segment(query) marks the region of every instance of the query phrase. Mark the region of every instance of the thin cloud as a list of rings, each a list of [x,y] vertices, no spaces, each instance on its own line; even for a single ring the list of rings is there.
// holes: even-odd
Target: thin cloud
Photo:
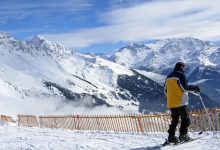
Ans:
[[[215,39],[220,37],[220,33],[219,28],[220,20],[215,16],[220,16],[220,14],[218,6],[220,6],[220,1],[216,0],[211,1],[207,0],[193,0],[195,1],[187,0],[181,0],[179,1],[153,1],[133,6],[134,7],[119,8],[112,10],[101,15],[99,21],[104,23],[106,25],[100,27],[83,29],[79,30],[75,30],[67,33],[50,35],[45,34],[45,36],[52,40],[60,42],[70,47],[76,48],[89,46],[94,44],[109,43],[113,43],[121,41],[141,41],[151,39],[156,39],[177,37],[190,36],[203,39],[215,40]]]
[[[0,18],[0,23],[2,23],[2,24],[7,22],[7,19],[3,18]]]
[[[9,19],[16,20],[14,19],[20,20],[28,16],[34,17],[33,16],[41,18],[39,17],[47,16],[53,13],[60,12],[72,13],[76,13],[79,11],[84,11],[91,8],[92,6],[93,5],[89,2],[91,1],[81,0],[73,0],[75,1],[69,0],[64,0],[60,1],[50,0],[47,1],[41,0],[36,1],[32,0],[25,0],[21,1],[9,0],[10,1],[0,2],[0,17],[5,17],[8,21]]]
[[[47,8],[48,9],[52,9],[56,10],[59,9],[64,8],[67,10],[73,11],[78,10],[84,10],[92,6],[93,5],[89,2],[91,1],[81,0],[61,0],[63,1],[55,0],[50,0],[44,1],[46,0],[40,0],[36,1],[34,0],[30,0],[16,1],[8,0],[10,1],[2,2],[1,1],[2,5],[0,5],[1,11],[13,11],[34,9],[38,9],[38,10]]]

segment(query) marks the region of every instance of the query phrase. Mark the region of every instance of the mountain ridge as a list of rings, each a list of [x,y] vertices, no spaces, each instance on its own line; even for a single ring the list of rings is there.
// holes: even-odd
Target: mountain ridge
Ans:
[[[35,36],[31,41],[21,41],[17,40],[11,36],[6,34],[4,38],[0,38],[0,61],[1,65],[0,70],[0,90],[0,96],[2,99],[3,103],[8,103],[8,99],[16,104],[27,107],[29,107],[28,102],[30,101],[39,106],[38,99],[45,99],[45,101],[39,101],[43,104],[50,101],[49,110],[57,113],[63,111],[68,108],[68,112],[73,112],[82,106],[86,109],[93,109],[98,106],[105,106],[108,108],[116,108],[121,111],[147,113],[154,111],[166,111],[166,101],[164,100],[163,87],[153,80],[144,75],[137,72],[136,68],[129,68],[95,55],[80,54],[70,49],[65,48],[65,46],[51,42],[40,36]],[[138,47],[137,51],[138,55],[132,55],[135,56],[141,56],[143,51],[144,53],[153,50],[148,48],[142,50],[146,47],[142,44],[141,46],[134,44],[128,48]],[[40,111],[48,113],[48,110],[44,107],[40,108],[36,107],[36,109],[30,110],[36,113]],[[192,105],[197,108],[203,105],[195,103]],[[15,108],[22,112],[25,111],[22,107]],[[9,103],[10,107],[15,107],[13,103]],[[206,104],[209,98],[207,96]],[[5,83],[10,83],[10,87],[9,85]]]
[[[220,103],[219,99],[220,93],[218,92],[220,88],[220,84],[218,79],[215,83],[211,81],[220,78],[220,45],[214,43],[210,41],[203,41],[195,38],[188,37],[184,38],[178,38],[162,40],[157,40],[148,44],[145,44],[145,46],[141,45],[141,49],[137,46],[130,47],[130,45],[119,50],[114,53],[109,59],[110,60],[125,66],[127,67],[131,67],[135,69],[148,71],[160,74],[165,76],[173,70],[175,64],[179,61],[183,61],[187,65],[186,73],[190,80],[190,82],[195,82],[198,80],[204,80],[200,84],[202,89],[205,94],[209,96],[217,102]],[[148,50],[148,52],[140,53],[138,55],[134,52],[140,52],[144,50]],[[131,50],[133,54],[126,57],[129,53]],[[214,92],[210,92],[210,87]],[[215,70],[215,74],[211,73]],[[212,76],[210,75],[207,74],[212,74]],[[129,61],[134,60],[136,61]]]

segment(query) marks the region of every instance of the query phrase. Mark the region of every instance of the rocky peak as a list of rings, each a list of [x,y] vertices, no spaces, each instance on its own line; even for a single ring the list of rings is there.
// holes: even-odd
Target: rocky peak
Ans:
[[[3,31],[0,31],[0,39],[14,39],[14,37],[11,37],[13,36],[8,33]]]
[[[15,41],[17,40],[10,34],[6,32],[2,31],[0,31],[0,44],[3,44],[4,45],[8,43],[10,44],[14,42]]]
[[[139,43],[134,42],[136,43],[132,43],[127,47],[130,48],[143,48],[147,47],[143,44]]]
[[[206,47],[211,45],[211,43],[207,41],[203,41],[195,38],[190,37],[186,37],[184,38],[180,38],[172,39],[168,40],[166,44],[160,49],[160,53],[161,52],[163,53],[167,51],[176,52],[174,51],[178,52],[185,51],[183,52],[192,51],[197,51],[204,50]]]
[[[125,51],[130,51],[131,53],[137,55],[135,54],[142,52],[140,53],[145,52],[150,49],[150,48],[143,44],[137,43],[131,43],[130,45],[123,47],[117,51],[120,52],[118,53]]]
[[[127,46],[127,48],[134,49],[151,49],[145,45],[146,44],[140,43],[131,43],[131,44]]]
[[[47,41],[45,37],[39,35],[35,35],[30,41],[31,43],[37,46],[41,46],[43,43],[48,42],[50,41]]]
[[[38,49],[43,50],[46,52],[52,54],[50,53],[61,54],[68,54],[72,53],[72,50],[67,48],[61,44],[59,43],[52,42],[48,40],[44,37],[40,35],[37,35],[35,36],[29,41],[26,43],[33,45]]]

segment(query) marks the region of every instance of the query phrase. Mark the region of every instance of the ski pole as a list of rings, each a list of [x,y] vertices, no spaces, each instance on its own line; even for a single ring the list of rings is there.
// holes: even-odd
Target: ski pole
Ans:
[[[204,103],[200,94],[198,94],[198,96],[200,99],[204,108],[207,115],[210,123],[213,130],[214,132],[215,130],[215,129],[212,122],[207,110]]]

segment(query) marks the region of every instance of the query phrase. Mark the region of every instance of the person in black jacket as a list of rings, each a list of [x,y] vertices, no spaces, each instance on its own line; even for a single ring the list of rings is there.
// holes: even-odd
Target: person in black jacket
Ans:
[[[190,120],[187,111],[187,107],[189,98],[188,95],[188,91],[200,92],[200,90],[198,86],[188,85],[188,83],[185,76],[185,64],[182,62],[178,62],[175,66],[174,70],[167,76],[165,84],[165,92],[167,99],[167,105],[171,112],[171,116],[172,120],[168,132],[169,133],[168,140],[169,143],[176,143],[179,141],[178,140],[175,136],[175,131],[177,126],[179,122],[179,118],[181,118],[180,132],[179,139],[182,143],[184,141],[188,141],[191,139],[188,135],[188,128],[190,124]]]

